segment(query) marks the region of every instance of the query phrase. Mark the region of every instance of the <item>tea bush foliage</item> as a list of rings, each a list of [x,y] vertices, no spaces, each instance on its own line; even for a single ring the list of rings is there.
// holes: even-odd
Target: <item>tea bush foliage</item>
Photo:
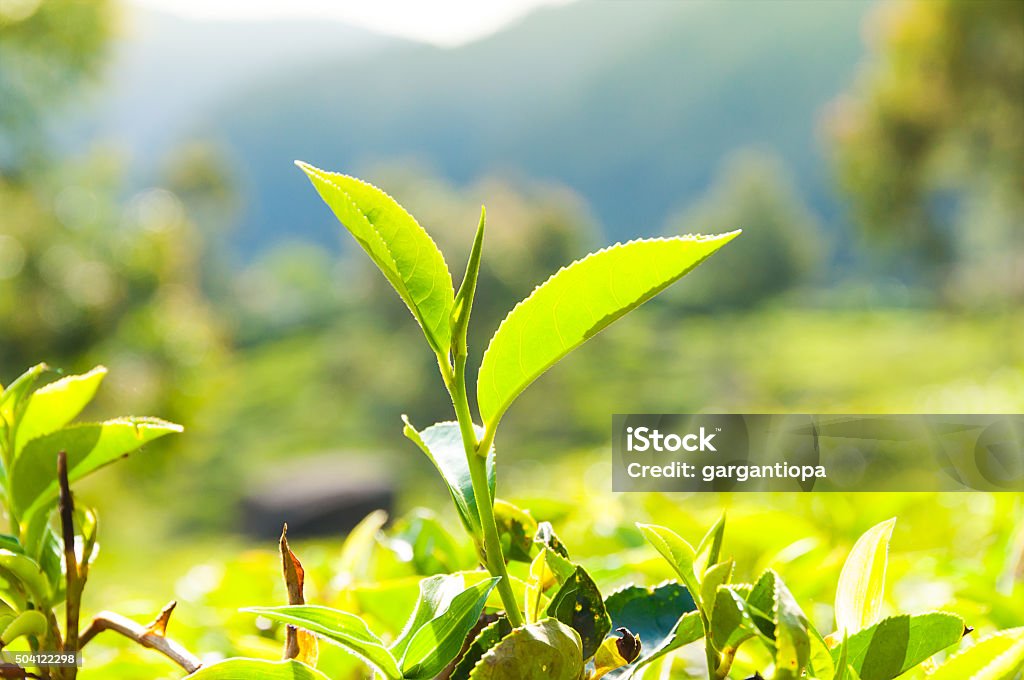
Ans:
[[[885,602],[895,517],[864,531],[833,572],[836,593],[828,617],[821,616],[822,603],[799,599],[772,564],[747,565],[732,552],[731,524],[724,515],[692,544],[677,527],[619,521],[610,548],[598,561],[579,558],[602,550],[562,539],[553,521],[558,498],[528,509],[497,497],[499,469],[503,463],[498,427],[518,396],[536,379],[591,337],[680,279],[740,233],[635,240],[592,253],[556,272],[509,312],[484,350],[475,384],[470,390],[468,332],[485,240],[485,213],[480,220],[461,284],[456,290],[444,256],[424,228],[385,192],[357,179],[299,163],[316,190],[395,290],[421,327],[450,399],[455,419],[419,428],[406,416],[403,434],[430,459],[446,487],[467,539],[457,538],[434,512],[416,511],[387,528],[384,513],[372,513],[348,537],[335,556],[302,563],[282,533],[279,565],[238,557],[227,565],[233,584],[260,583],[269,569],[281,570],[284,594],[241,585],[228,605],[241,609],[226,629],[248,631],[232,658],[201,657],[167,633],[173,602],[146,627],[115,613],[101,612],[79,630],[83,590],[98,547],[96,513],[74,502],[71,485],[94,471],[181,427],[154,418],[120,418],[94,423],[73,423],[103,381],[105,368],[46,382],[47,366],[35,366],[4,389],[0,399],[3,502],[11,533],[0,538],[0,646],[37,651],[79,651],[100,633],[117,634],[162,654],[188,677],[205,680],[358,677],[369,672],[386,679],[581,680],[673,677],[696,670],[704,677],[839,680],[890,680],[916,668],[936,679],[1011,680],[1024,668],[1024,627],[1008,627],[971,644],[962,643],[974,630],[958,613],[943,611],[890,612]],[[76,678],[78,668],[40,666],[31,672],[53,679]],[[112,665],[105,672],[127,678],[138,672]],[[640,572],[648,582],[622,582],[620,576]],[[989,604],[1012,612],[1012,586],[1006,601]]]

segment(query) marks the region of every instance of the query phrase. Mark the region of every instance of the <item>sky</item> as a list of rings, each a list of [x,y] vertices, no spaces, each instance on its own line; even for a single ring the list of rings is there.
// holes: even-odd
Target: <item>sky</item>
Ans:
[[[318,18],[335,20],[381,33],[447,46],[462,44],[495,32],[539,6],[565,3],[571,0],[471,0],[376,0],[369,2],[354,0],[130,0],[131,4],[198,20],[261,20]]]

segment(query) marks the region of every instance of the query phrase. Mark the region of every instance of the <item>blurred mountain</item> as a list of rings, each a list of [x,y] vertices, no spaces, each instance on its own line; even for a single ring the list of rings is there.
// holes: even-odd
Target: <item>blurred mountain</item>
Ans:
[[[397,46],[403,41],[337,23],[311,20],[261,21],[198,21],[127,4],[123,9],[117,38],[113,43],[101,81],[90,89],[69,120],[64,118],[55,133],[59,142],[74,151],[99,142],[112,142],[127,153],[138,170],[152,171],[164,154],[192,132],[211,106],[264,80],[285,79],[296,69],[321,60],[339,61],[369,56],[381,50]]]
[[[762,2],[692,0],[665,3],[583,2],[540,10],[498,34],[465,46],[449,49],[373,38],[337,24],[297,27],[289,24],[176,26],[161,17],[162,40],[132,43],[146,58],[119,56],[114,81],[122,93],[108,128],[136,138],[149,158],[189,135],[218,140],[238,168],[245,209],[233,238],[239,255],[250,256],[285,238],[302,237],[337,248],[337,231],[291,161],[297,157],[329,169],[365,174],[378,160],[413,159],[458,183],[495,171],[562,183],[588,199],[609,238],[620,239],[661,231],[668,215],[698,198],[710,184],[721,159],[737,148],[758,147],[777,153],[793,172],[800,193],[827,223],[838,211],[831,178],[817,134],[820,110],[849,84],[863,51],[860,24],[871,3],[836,0],[825,3],[781,0]]]

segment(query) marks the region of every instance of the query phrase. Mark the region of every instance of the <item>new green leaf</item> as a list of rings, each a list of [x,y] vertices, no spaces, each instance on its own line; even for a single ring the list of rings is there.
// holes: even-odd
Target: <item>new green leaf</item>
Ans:
[[[420,447],[441,474],[448,487],[461,520],[471,536],[481,536],[481,523],[469,468],[458,422],[444,422],[433,425],[419,432],[412,426],[408,419],[403,416],[405,424],[404,435]],[[488,482],[491,497],[494,497],[495,487],[494,450],[492,446],[487,461]],[[483,429],[476,427],[477,437],[483,437]]]
[[[423,626],[433,619],[440,613],[448,609],[454,598],[464,590],[464,579],[459,575],[451,575],[439,574],[421,580],[419,584],[419,596],[409,619],[398,637],[388,650],[397,658],[402,658],[414,634]]]
[[[20,587],[28,597],[41,606],[49,602],[50,588],[46,577],[37,563],[27,556],[4,549],[0,549],[0,576]]]
[[[295,164],[305,172],[320,195],[341,222],[380,269],[415,316],[434,351],[447,357],[451,347],[451,316],[454,304],[454,293],[451,276],[442,254],[432,239],[410,214],[385,192],[358,179],[337,173],[327,172],[299,161]]]
[[[380,639],[369,630],[365,622],[356,615],[322,606],[306,605],[290,605],[277,607],[257,607],[247,608],[242,611],[259,615],[278,622],[299,627],[338,645],[354,654],[374,667],[389,679],[397,679],[402,677],[397,661]]]
[[[20,451],[27,442],[36,437],[50,433],[67,424],[91,401],[107,372],[105,367],[99,366],[84,374],[68,376],[46,385],[34,391],[28,399],[17,428],[15,451]]]
[[[58,451],[67,451],[69,480],[73,482],[133,451],[147,443],[167,434],[181,432],[181,426],[154,418],[121,418],[104,422],[72,425],[32,440],[26,443],[11,472],[13,506],[21,517],[57,497],[56,463]]]
[[[470,254],[463,280],[458,291],[455,296],[451,322],[453,342],[453,352],[464,357],[468,354],[467,339],[468,325],[472,310],[480,267],[486,219],[486,210],[482,208],[478,228]]]
[[[489,578],[471,586],[452,599],[450,604],[415,632],[408,644],[400,664],[405,678],[429,680],[439,674],[460,652],[471,630],[481,615],[488,596],[497,584],[499,578]]]
[[[483,628],[473,641],[452,672],[451,680],[468,680],[472,670],[486,652],[497,644],[513,630],[506,617],[502,617]]]
[[[596,252],[562,269],[538,287],[512,310],[497,329],[484,355],[478,377],[478,404],[485,426],[490,430],[512,402],[528,385],[567,354],[620,317],[645,302],[698,265],[740,232],[714,236],[692,236],[631,241]]]
[[[952,656],[934,672],[928,676],[928,680],[958,680],[969,677],[973,680],[1009,680],[1024,668],[1024,626],[998,632],[983,639],[973,646]]]
[[[42,374],[50,369],[46,363],[40,363],[30,368],[8,385],[0,394],[0,416],[9,424],[13,422],[13,415],[16,408],[22,405],[25,396],[32,390]]]
[[[881,613],[889,544],[896,519],[892,518],[871,528],[858,539],[851,551],[841,571],[835,599],[835,611],[837,630],[844,631],[852,635],[878,621]]]
[[[695,565],[695,573],[699,578],[703,578],[706,570],[718,564],[722,546],[726,521],[726,516],[723,514],[702,539],[696,550]]]
[[[738,593],[728,587],[720,587],[715,594],[711,617],[711,636],[715,648],[721,652],[729,648],[735,649],[744,641],[758,634],[758,629],[753,621],[743,600]]]
[[[698,608],[703,609],[700,594],[700,585],[694,572],[695,551],[690,544],[668,528],[656,525],[638,524],[637,525],[644,537],[671,565],[689,591]]]
[[[847,643],[848,663],[862,680],[891,680],[917,665],[938,652],[958,642],[964,634],[964,623],[960,617],[942,612],[935,612],[913,616],[904,615],[887,618],[849,637]],[[833,658],[838,660],[839,650],[833,650]]]
[[[734,562],[732,559],[719,563],[713,566],[706,571],[700,585],[701,591],[701,600],[707,604],[709,617],[712,608],[716,598],[716,592],[720,586],[728,584],[731,577],[734,566]]]
[[[809,661],[811,652],[810,623],[786,586],[778,575],[774,574],[775,586],[775,640],[776,680],[795,680],[801,677]]]

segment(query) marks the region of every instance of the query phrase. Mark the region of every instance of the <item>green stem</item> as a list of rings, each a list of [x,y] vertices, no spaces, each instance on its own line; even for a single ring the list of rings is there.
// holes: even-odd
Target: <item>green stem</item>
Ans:
[[[486,567],[491,574],[500,578],[497,587],[510,624],[516,629],[525,623],[511,584],[500,543],[489,486],[486,466],[487,454],[493,437],[486,437],[484,443],[488,446],[479,453],[481,443],[477,439],[468,402],[465,379],[466,356],[457,354],[453,374],[445,371],[443,362],[442,369],[452,400],[464,445],[478,512],[480,516]]]
[[[727,678],[736,654],[736,647],[727,647],[723,652],[721,661],[715,675],[716,680],[724,680]]]
[[[721,676],[718,675],[719,660],[717,652],[712,644],[711,635],[710,623],[707,616],[701,611],[701,619],[705,634],[705,650],[708,669],[708,676],[709,680],[718,680]]]

